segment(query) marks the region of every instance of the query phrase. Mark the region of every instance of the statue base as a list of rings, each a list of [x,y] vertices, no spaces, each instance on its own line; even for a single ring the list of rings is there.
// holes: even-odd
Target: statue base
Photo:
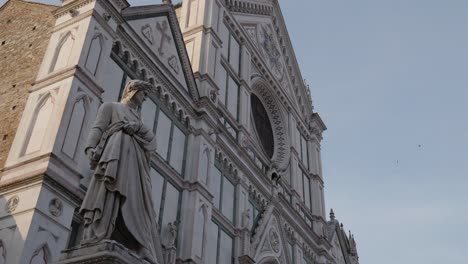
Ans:
[[[126,264],[153,264],[140,257],[135,253],[117,242],[109,240],[105,240],[96,244],[83,245],[62,251],[59,262],[57,264]]]

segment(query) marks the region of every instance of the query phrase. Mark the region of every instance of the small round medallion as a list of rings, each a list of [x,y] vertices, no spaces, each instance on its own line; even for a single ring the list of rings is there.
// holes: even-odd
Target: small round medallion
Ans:
[[[269,233],[270,243],[272,248],[275,253],[278,253],[280,250],[280,243],[279,236],[275,229],[271,229]]]
[[[57,217],[61,215],[63,207],[62,202],[57,198],[52,198],[49,204],[49,211],[53,216]]]
[[[7,213],[11,213],[15,211],[17,207],[18,203],[19,205],[19,200],[20,200],[18,195],[14,195],[8,200],[5,206],[5,210]]]

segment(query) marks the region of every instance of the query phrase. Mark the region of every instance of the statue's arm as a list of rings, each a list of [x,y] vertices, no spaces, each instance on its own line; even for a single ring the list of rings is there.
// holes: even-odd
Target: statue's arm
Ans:
[[[140,142],[144,143],[142,145],[145,150],[151,152],[156,150],[156,139],[155,135],[151,129],[142,123],[140,123],[137,134],[140,139]]]
[[[96,119],[92,127],[88,136],[87,144],[85,149],[85,153],[89,156],[89,151],[95,148],[98,144],[100,140],[103,133],[111,122],[112,114],[112,109],[113,105],[110,103],[105,103],[100,106]]]

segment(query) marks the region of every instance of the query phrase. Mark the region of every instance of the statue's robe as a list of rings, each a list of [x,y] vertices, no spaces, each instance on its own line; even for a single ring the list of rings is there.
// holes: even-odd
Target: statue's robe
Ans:
[[[156,263],[162,263],[162,251],[151,194],[150,159],[150,153],[156,150],[156,140],[151,130],[142,124],[140,115],[137,111],[122,103],[104,103],[100,108],[95,122],[90,132],[86,149],[92,148],[95,152],[95,170],[82,205],[80,211],[84,217],[84,231],[82,244],[96,243],[104,239],[112,239],[121,242],[129,248],[142,252],[145,257]],[[139,125],[139,129],[132,135],[125,133],[123,129],[124,124],[135,121]]]

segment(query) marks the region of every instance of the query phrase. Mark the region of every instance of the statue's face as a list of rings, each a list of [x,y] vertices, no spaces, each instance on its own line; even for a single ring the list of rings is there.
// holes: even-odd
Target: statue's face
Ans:
[[[148,96],[148,92],[146,91],[138,91],[132,98],[133,101],[138,105],[142,105],[144,101],[145,101]]]

